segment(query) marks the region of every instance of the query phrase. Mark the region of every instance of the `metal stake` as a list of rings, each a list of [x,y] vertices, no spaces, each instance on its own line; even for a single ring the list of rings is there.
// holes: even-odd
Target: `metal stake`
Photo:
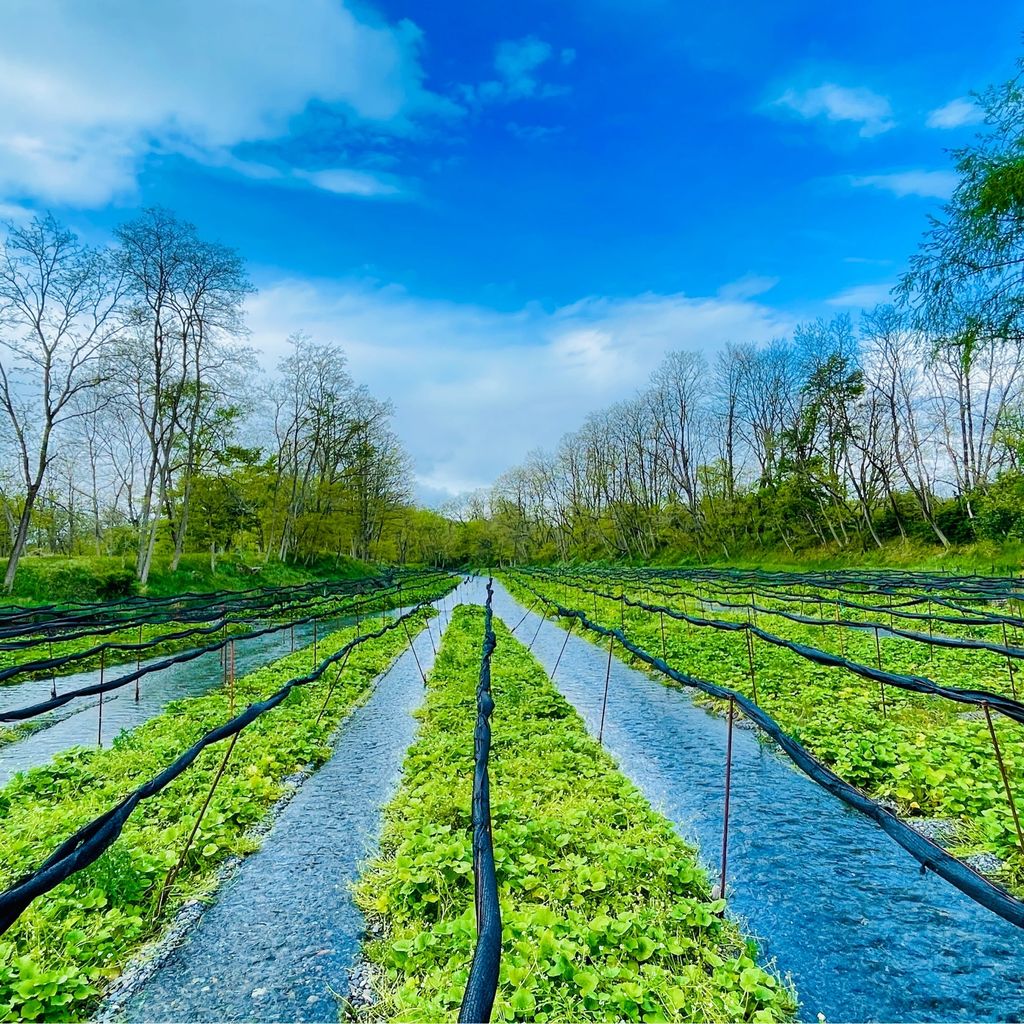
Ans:
[[[983,706],[998,765],[1011,811],[1018,838],[1020,848],[1024,853],[1024,835],[1011,789],[991,716],[989,703],[985,702]]]
[[[601,714],[598,739],[600,744],[603,745],[603,732],[605,721],[608,697],[613,647],[615,638],[611,637],[609,643],[608,655]]]
[[[97,740],[98,746],[102,747],[102,726],[103,704],[104,694],[102,688],[99,692],[98,715],[98,738]],[[100,677],[99,682],[101,688],[104,684],[105,662],[105,649],[100,651]]]
[[[724,899],[726,894],[727,862],[730,810],[733,733],[735,708],[735,699],[730,697],[728,721],[725,775],[723,827],[720,884],[719,896]]]

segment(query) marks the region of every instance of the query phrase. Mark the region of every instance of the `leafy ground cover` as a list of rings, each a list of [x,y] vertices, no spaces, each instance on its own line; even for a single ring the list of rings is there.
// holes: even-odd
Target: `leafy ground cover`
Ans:
[[[491,773],[493,835],[503,920],[502,969],[493,1020],[776,1020],[792,1016],[793,993],[755,962],[756,950],[722,914],[724,901],[714,899],[693,851],[622,774],[556,690],[536,660],[496,621],[498,644],[492,663],[495,703]],[[390,1019],[427,1021],[454,1020],[462,997],[475,940],[471,835],[471,800],[475,698],[483,625],[481,609],[457,608],[430,676],[420,731],[406,758],[402,787],[387,809],[381,852],[360,880],[356,896],[365,912],[384,926],[385,938],[368,944],[367,956],[380,967],[376,976],[381,1002],[374,1011]]]
[[[0,942],[0,1020],[65,1020],[86,1017],[109,979],[119,974],[132,954],[161,931],[185,899],[210,892],[219,865],[229,856],[249,853],[257,844],[246,834],[285,791],[283,781],[300,768],[322,764],[330,754],[329,738],[344,716],[369,693],[373,681],[408,644],[405,629],[397,628],[354,649],[320,719],[335,668],[315,684],[295,689],[284,703],[251,724],[240,735],[195,840],[161,910],[157,901],[169,871],[177,862],[224,755],[224,743],[205,751],[190,769],[163,792],[140,805],[116,843],[96,863],[35,901]],[[109,749],[73,749],[57,756],[52,763],[15,777],[0,793],[0,886],[6,887],[44,860],[57,844],[163,768],[204,733],[250,702],[266,697],[289,679],[313,668],[312,649],[307,647],[237,680],[234,687],[170,704],[163,714],[130,733],[123,733]],[[354,630],[343,630],[321,639],[317,657],[327,657],[353,637]],[[408,624],[413,635],[423,626],[425,615]]]
[[[986,871],[1016,894],[1024,894],[1024,860],[984,714],[976,709],[936,697],[886,687],[884,708],[880,685],[844,670],[819,666],[787,650],[754,639],[754,666],[758,701],[788,732],[843,778],[875,798],[890,802],[907,820],[936,817],[951,821],[950,852],[963,858],[992,853],[1004,863],[1001,869]],[[761,615],[760,626],[789,640],[847,655],[852,660],[874,666],[880,653],[882,668],[892,672],[921,674],[946,685],[989,689],[1009,695],[1011,691],[1005,659],[983,652],[945,650],[882,634],[876,652],[874,631],[813,627]],[[754,696],[745,634],[690,625],[665,617],[665,659],[677,669]],[[657,614],[622,607],[618,601],[597,599],[570,586],[530,583],[559,602],[584,610],[591,619],[610,628],[623,624],[627,636],[650,653],[662,654],[661,623]],[[1012,789],[1024,811],[1024,730],[993,712],[993,722]],[[512,578],[506,581],[522,600],[532,604],[533,597]],[[646,601],[645,589],[625,584],[625,594]],[[711,618],[730,618],[727,613],[713,612]],[[697,694],[699,703],[717,703]],[[692,595],[685,610],[694,612]]]

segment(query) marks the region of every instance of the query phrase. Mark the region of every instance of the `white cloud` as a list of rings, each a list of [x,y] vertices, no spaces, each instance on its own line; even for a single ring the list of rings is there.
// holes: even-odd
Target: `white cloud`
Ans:
[[[565,86],[542,81],[542,67],[552,61],[555,52],[550,44],[532,35],[521,39],[500,41],[495,52],[494,67],[497,77],[473,86],[462,86],[462,94],[469,102],[478,105],[490,102],[510,102],[526,99],[546,98],[565,94],[569,90]],[[563,49],[557,58],[564,67],[575,60],[575,50]]]
[[[968,97],[959,97],[938,108],[929,112],[926,122],[927,127],[941,129],[953,129],[961,126],[978,124],[984,120],[984,113],[975,101]]]
[[[28,207],[20,204],[0,202],[0,221],[11,221],[17,223],[28,222],[35,213]]]
[[[317,171],[308,171],[300,170],[293,173],[295,177],[307,181],[319,189],[338,194],[347,194],[365,197],[396,197],[406,194],[404,187],[392,176],[352,169],[337,168]]]
[[[910,170],[910,171],[853,177],[850,182],[857,187],[871,187],[888,191],[899,197],[916,196],[926,198],[946,199],[950,197],[958,181],[957,175],[951,171]]]
[[[889,130],[895,125],[889,100],[867,88],[860,87],[852,88],[830,83],[825,83],[819,86],[804,90],[789,89],[775,101],[775,105],[787,108],[806,119],[824,118],[833,122],[848,122],[859,124],[859,136],[866,137],[877,135]]]
[[[891,283],[879,283],[877,284],[864,284],[849,287],[838,294],[826,300],[827,304],[834,307],[864,309],[892,301],[891,290],[895,286]]]
[[[453,112],[453,105],[426,90],[418,56],[420,33],[409,21],[391,25],[361,20],[342,0],[304,0],[302,4],[238,3],[233,0],[178,0],[173,5],[112,0],[84,4],[71,0],[0,4],[0,197],[29,197],[85,205],[100,204],[134,189],[136,176],[146,155],[160,152],[209,154],[209,160],[231,167],[232,149],[241,143],[275,140],[287,134],[291,121],[315,100],[384,131],[403,132],[420,114]]]
[[[396,405],[396,426],[414,458],[421,493],[458,493],[490,483],[498,473],[519,462],[533,447],[553,445],[561,434],[578,426],[588,412],[627,396],[645,381],[667,351],[683,347],[713,353],[728,341],[765,341],[788,332],[794,326],[786,315],[745,298],[647,294],[629,298],[589,297],[549,312],[531,305],[510,314],[482,307],[421,299],[395,287],[376,287],[365,283],[282,280],[268,284],[250,301],[249,318],[253,343],[262,349],[270,366],[282,355],[286,335],[301,328],[320,340],[334,340],[346,349],[354,377]]]

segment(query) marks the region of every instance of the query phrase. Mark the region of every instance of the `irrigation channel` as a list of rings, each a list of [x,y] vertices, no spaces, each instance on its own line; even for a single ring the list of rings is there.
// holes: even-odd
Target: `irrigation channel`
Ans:
[[[338,1021],[338,998],[348,997],[347,981],[364,934],[365,924],[348,889],[375,843],[380,824],[380,811],[396,787],[402,760],[415,732],[413,713],[423,700],[422,674],[433,664],[438,635],[446,628],[454,602],[466,599],[464,586],[435,604],[440,614],[431,622],[432,638],[425,629],[377,682],[370,697],[340,726],[331,760],[304,784],[283,811],[260,850],[246,859],[181,945],[168,956],[141,991],[129,1000],[122,1015],[127,1021],[285,1021]]]
[[[750,731],[733,731],[728,895],[730,912],[756,937],[763,956],[792,978],[801,1001],[800,1019],[814,1021],[821,1012],[830,1021],[1024,1020],[1024,934],[929,872],[923,876],[917,863],[874,824],[810,781]],[[705,865],[714,876],[722,837],[727,722],[695,705],[685,691],[668,687],[613,657],[602,739],[624,772],[704,855]],[[599,730],[608,651],[574,634],[568,638],[560,626],[531,612],[516,632],[550,673],[564,648],[553,682],[597,734]],[[514,626],[528,610],[495,583],[494,613]]]

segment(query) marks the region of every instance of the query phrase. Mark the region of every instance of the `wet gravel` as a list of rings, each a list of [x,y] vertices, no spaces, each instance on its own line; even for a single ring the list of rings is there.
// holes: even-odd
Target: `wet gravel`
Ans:
[[[370,697],[340,726],[332,758],[298,790],[279,816],[261,849],[244,861],[194,927],[152,975],[142,989],[128,997],[118,1019],[130,1021],[338,1021],[339,1002],[350,995],[350,973],[356,966],[365,924],[349,893],[362,862],[373,852],[379,830],[381,809],[397,785],[404,753],[415,733],[414,711],[423,699],[423,682],[412,652],[406,650],[377,684]],[[434,649],[425,631],[415,638],[415,650],[424,671],[433,663]],[[355,973],[355,995],[364,1005],[369,997],[369,975],[365,968]],[[431,622],[434,642],[447,621],[447,613]],[[450,595],[443,607],[453,607]]]
[[[874,825],[809,780],[756,734],[738,729],[735,734],[727,889],[731,913],[757,937],[764,959],[791,976],[802,999],[801,1020],[814,1021],[821,1012],[830,1021],[1024,1021],[1024,934],[929,872],[922,876],[918,863]],[[695,706],[684,691],[667,687],[614,658],[604,733],[605,744],[627,774],[690,841],[698,845],[714,878],[721,844],[726,721]],[[583,715],[592,732],[597,732],[608,652],[572,634],[553,682]],[[541,626],[533,651],[550,672],[559,654],[566,633],[552,622]],[[515,625],[527,610],[497,585],[494,611],[508,623]],[[516,633],[528,642],[538,628],[539,617],[533,612]]]

